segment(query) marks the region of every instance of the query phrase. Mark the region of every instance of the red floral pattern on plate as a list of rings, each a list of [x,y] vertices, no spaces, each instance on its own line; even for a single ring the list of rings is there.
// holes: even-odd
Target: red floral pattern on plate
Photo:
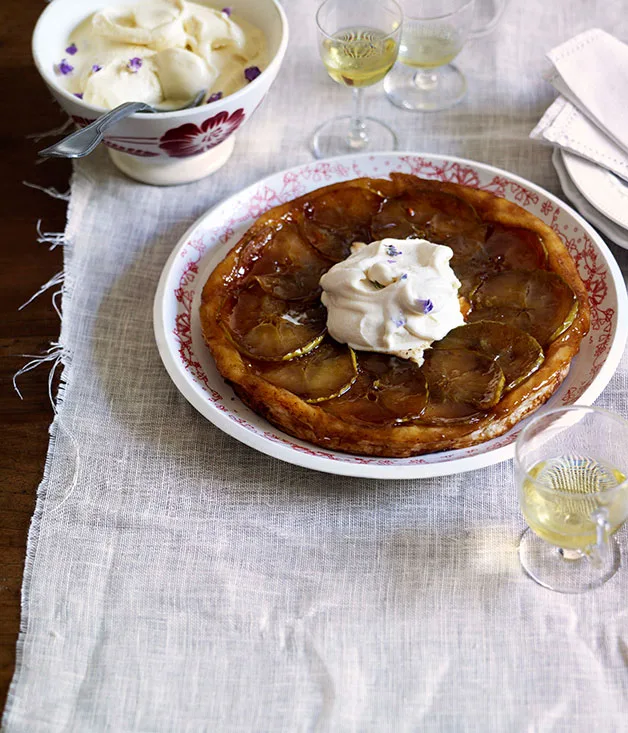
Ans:
[[[184,261],[178,284],[173,295],[179,305],[172,331],[178,344],[179,358],[192,378],[203,387],[210,402],[234,422],[261,437],[312,457],[350,464],[384,466],[443,464],[460,459],[480,455],[512,444],[518,435],[517,429],[488,443],[462,450],[406,459],[374,458],[339,454],[295,441],[282,433],[260,428],[241,416],[236,408],[224,404],[225,396],[211,386],[207,375],[195,353],[191,330],[193,301],[196,293],[194,286],[200,263],[210,246],[220,243],[226,244],[241,229],[269,209],[326,183],[366,175],[374,175],[374,167],[364,170],[356,163],[348,165],[338,162],[316,162],[284,173],[280,186],[276,189],[265,183],[258,187],[253,195],[239,201],[218,229],[204,233],[203,240],[196,239],[187,241],[180,254]],[[386,170],[377,172],[378,176],[393,171],[407,172],[427,178],[464,184],[485,190],[515,201],[541,218],[554,229],[570,251],[590,295],[592,318],[591,331],[585,342],[588,354],[593,355],[588,370],[579,375],[578,382],[565,390],[560,399],[565,404],[572,403],[584,393],[600,370],[610,349],[616,312],[608,303],[609,287],[609,272],[589,235],[576,224],[566,228],[565,217],[560,207],[521,184],[506,177],[495,175],[489,179],[487,172],[455,161],[434,160],[418,156],[400,156],[386,165]]]
[[[245,118],[244,110],[240,107],[230,115],[225,110],[207,119],[199,126],[192,123],[187,123],[179,127],[167,131],[161,138],[158,146],[171,157],[187,157],[208,151],[222,142],[241,125]]]

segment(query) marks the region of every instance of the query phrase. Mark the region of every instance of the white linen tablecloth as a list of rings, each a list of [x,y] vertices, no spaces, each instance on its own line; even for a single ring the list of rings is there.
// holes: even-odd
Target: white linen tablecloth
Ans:
[[[169,253],[189,224],[209,207],[262,176],[309,159],[308,136],[314,126],[349,107],[349,93],[328,79],[316,54],[313,0],[285,2],[292,29],[290,48],[276,83],[252,122],[240,132],[234,157],[218,174],[194,185],[161,190],[137,184],[117,173],[103,151],[76,165],[66,234],[62,332],[64,378],[46,468],[29,537],[17,668],[3,722],[7,733],[81,732],[378,731],[619,733],[628,727],[628,571],[625,567],[603,588],[580,596],[564,596],[544,590],[522,575],[516,545],[523,529],[510,462],[459,476],[419,481],[373,481],[330,476],[281,463],[234,441],[200,416],[175,389],[162,366],[153,339],[151,311],[155,287]],[[418,116],[391,107],[379,86],[368,91],[369,112],[387,119],[399,132],[402,149],[453,154],[497,165],[560,193],[548,150],[527,137],[555,93],[541,78],[548,49],[591,26],[600,27],[626,40],[628,25],[624,0],[513,0],[495,34],[468,45],[457,60],[470,79],[468,98],[452,110]],[[626,357],[598,403],[628,416],[628,361]],[[611,246],[626,273],[628,253]],[[627,532],[618,535],[628,558]]]

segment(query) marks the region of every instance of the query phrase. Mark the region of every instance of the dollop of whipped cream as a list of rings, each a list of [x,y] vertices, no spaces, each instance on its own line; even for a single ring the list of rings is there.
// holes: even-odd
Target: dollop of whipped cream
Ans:
[[[72,32],[63,58],[55,68],[65,87],[85,101],[101,107],[112,108],[126,101],[142,101],[166,109],[179,106],[203,89],[208,89],[207,101],[213,101],[233,93],[247,84],[265,67],[267,52],[266,41],[261,31],[239,17],[235,19],[229,6],[221,10],[185,0],[143,0],[135,5],[105,9],[92,15]]]
[[[327,325],[330,335],[336,340],[359,350],[387,353],[412,360],[421,365],[424,360],[424,352],[433,342],[441,339],[452,329],[464,323],[458,298],[460,283],[449,264],[454,252],[449,247],[432,243],[424,239],[385,239],[369,244],[356,243],[352,247],[352,254],[345,260],[335,265],[321,278],[322,300],[328,312]]]

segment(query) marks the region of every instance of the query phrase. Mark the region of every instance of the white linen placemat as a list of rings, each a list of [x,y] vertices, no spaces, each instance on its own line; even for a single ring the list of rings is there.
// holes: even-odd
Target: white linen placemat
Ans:
[[[523,732],[625,731],[628,693],[628,571],[625,567],[602,589],[577,597],[550,593],[522,576],[516,545],[522,528],[510,463],[458,476],[419,481],[371,481],[325,475],[285,464],[244,447],[208,423],[180,396],[161,365],[152,334],[151,313],[154,290],[169,252],[191,222],[211,205],[266,174],[309,159],[305,136],[319,123],[349,107],[349,93],[328,80],[316,54],[312,0],[285,3],[293,31],[289,53],[268,99],[239,137],[232,161],[214,177],[178,189],[156,189],[133,183],[116,172],[102,151],[75,167],[67,233],[61,341],[65,370],[46,468],[29,537],[17,669],[3,720],[6,733],[94,732],[143,733],[354,731]],[[403,148],[460,155],[498,165],[559,192],[548,150],[527,139],[529,131],[551,99],[540,77],[546,51],[593,24],[627,36],[628,22],[621,0],[513,1],[496,33],[461,53],[459,64],[469,75],[469,96],[459,107],[436,115],[414,115],[392,108],[379,89],[369,90],[370,113],[385,117],[398,129]],[[628,361],[626,357],[598,403],[628,416]],[[628,252],[612,249],[628,273]],[[627,531],[619,539],[628,556]]]

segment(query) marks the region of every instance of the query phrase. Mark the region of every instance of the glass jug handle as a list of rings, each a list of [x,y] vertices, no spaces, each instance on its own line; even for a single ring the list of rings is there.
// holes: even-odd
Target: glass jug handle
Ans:
[[[490,21],[478,28],[473,28],[469,31],[468,38],[473,39],[481,38],[487,35],[493,31],[499,22],[510,0],[493,0],[494,10],[494,14]]]
[[[610,536],[611,525],[608,521],[608,509],[604,507],[600,507],[591,514],[591,519],[595,522],[596,528],[596,541],[595,545],[589,546],[584,553],[594,567],[601,567],[604,559],[608,553]]]

